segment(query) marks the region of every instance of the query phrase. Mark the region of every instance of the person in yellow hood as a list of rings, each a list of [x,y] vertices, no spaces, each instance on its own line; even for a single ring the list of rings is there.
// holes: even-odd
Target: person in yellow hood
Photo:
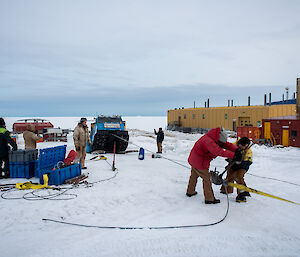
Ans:
[[[241,162],[239,164],[235,163],[227,172],[227,176],[226,176],[225,180],[229,182],[233,182],[236,181],[236,183],[247,186],[246,185],[244,178],[244,176],[249,169],[250,165],[251,165],[253,160],[252,161],[253,155],[251,149],[249,148],[250,144],[250,139],[246,137],[242,137],[235,143],[241,150],[243,154],[243,158]],[[236,202],[246,202],[246,196],[250,196],[249,192],[238,190],[237,189],[237,193]],[[227,193],[229,194],[233,193],[233,187],[229,186],[227,188]],[[221,191],[221,193],[226,194],[225,188],[222,184]]]

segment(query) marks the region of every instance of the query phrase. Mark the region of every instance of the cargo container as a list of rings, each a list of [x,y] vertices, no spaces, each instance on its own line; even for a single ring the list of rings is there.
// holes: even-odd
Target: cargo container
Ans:
[[[274,140],[274,145],[292,146],[299,147],[300,147],[300,118],[296,116],[287,116],[285,117],[271,118],[267,119],[263,119],[263,125],[262,134],[263,138],[268,139]]]

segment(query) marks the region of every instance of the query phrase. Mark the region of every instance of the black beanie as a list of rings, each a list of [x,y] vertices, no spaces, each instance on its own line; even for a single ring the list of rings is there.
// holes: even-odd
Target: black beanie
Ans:
[[[83,118],[80,119],[80,123],[82,123],[86,121],[87,121],[87,119],[83,117]]]
[[[243,137],[238,140],[238,144],[240,144],[244,146],[251,144],[250,143],[250,139],[247,137]]]

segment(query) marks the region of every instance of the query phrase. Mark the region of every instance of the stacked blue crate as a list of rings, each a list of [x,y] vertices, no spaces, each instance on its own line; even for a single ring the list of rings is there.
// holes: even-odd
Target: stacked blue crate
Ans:
[[[31,161],[29,162],[24,162],[10,163],[9,166],[10,174],[10,178],[26,178],[28,179],[33,177],[36,163],[36,161]]]
[[[9,154],[9,166],[10,178],[30,178],[34,176],[35,172],[36,162],[37,156],[38,154],[37,149],[21,149],[23,150],[10,151]]]

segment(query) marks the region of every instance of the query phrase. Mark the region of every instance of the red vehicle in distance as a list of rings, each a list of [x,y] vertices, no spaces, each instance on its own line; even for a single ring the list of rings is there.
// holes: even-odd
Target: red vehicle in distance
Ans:
[[[16,121],[13,125],[13,133],[23,133],[26,129],[28,124],[31,124],[35,126],[35,129],[39,132],[37,133],[42,133],[44,128],[52,128],[54,127],[52,123],[49,121],[44,119],[32,118],[30,119],[21,119]]]

